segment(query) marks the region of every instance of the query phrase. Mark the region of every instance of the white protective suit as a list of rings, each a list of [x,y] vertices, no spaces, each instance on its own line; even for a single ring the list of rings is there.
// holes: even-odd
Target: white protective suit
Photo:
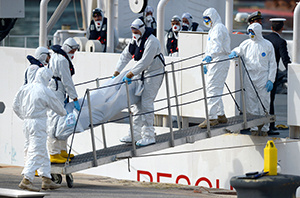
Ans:
[[[230,39],[227,28],[221,23],[221,18],[218,13],[214,8],[209,8],[203,12],[203,16],[206,16],[210,18],[212,22],[212,26],[209,31],[208,36],[207,44],[205,52],[205,56],[211,56],[213,62],[222,60],[227,59],[230,52]],[[207,97],[210,97],[218,95],[222,95],[223,91],[224,83],[227,76],[230,64],[229,60],[217,63],[207,64]],[[208,99],[208,107],[209,119],[218,119],[218,116],[225,115],[222,99],[221,97],[214,97]]]
[[[269,111],[270,97],[270,93],[267,92],[266,85],[269,79],[274,84],[277,69],[274,49],[271,42],[263,38],[262,33],[262,26],[258,23],[253,23],[247,28],[253,30],[255,34],[254,40],[248,39],[244,41],[237,47],[233,49],[236,53],[244,59],[245,65],[248,71],[258,93],[267,111]],[[244,81],[246,109],[248,113],[255,115],[265,115],[265,114],[257,96],[246,73],[245,74]],[[268,124],[265,124],[262,129],[262,131],[267,132],[269,129]],[[250,130],[256,131],[258,130],[256,126]]]
[[[78,97],[71,75],[69,67],[69,63],[67,59],[62,55],[55,52],[51,57],[49,65],[51,70],[53,71],[53,77],[58,77],[62,80],[57,80],[57,81],[52,78],[48,86],[54,93],[63,106],[66,98],[66,94],[69,94],[70,99],[74,99]],[[62,141],[52,138],[50,135],[48,138],[48,149],[50,155],[60,154],[62,150],[67,150],[67,141]],[[59,118],[59,117],[55,112],[50,110],[48,113],[47,127],[48,126],[47,130],[48,134],[54,134],[56,129],[56,124]],[[66,48],[65,52],[68,53],[72,49]],[[58,86],[56,88],[56,82]],[[64,44],[62,48],[63,50]]]
[[[51,70],[45,67],[38,70],[34,82],[26,85],[22,86],[16,95],[13,102],[13,109],[14,111],[20,119],[24,120],[23,129],[25,137],[25,143],[24,148],[28,147],[27,158],[25,166],[22,172],[25,178],[32,182],[35,174],[35,170],[39,169],[39,175],[44,177],[51,178],[50,172],[51,172],[50,162],[46,146],[47,134],[46,130],[47,112],[48,109],[52,109],[54,111],[58,114],[62,116],[66,115],[66,111],[63,106],[59,101],[51,90],[47,88],[48,83],[51,78],[53,74]]]
[[[38,61],[32,61],[29,59],[34,59],[31,55],[31,57],[27,56],[27,59],[32,63],[26,69],[24,73],[24,84],[31,83],[34,81],[37,71],[39,68],[45,66],[43,65],[47,65],[46,59],[47,59],[49,52],[47,48],[43,47],[38,47],[35,51],[35,59],[38,60]],[[42,65],[37,65],[39,64],[44,64]],[[40,63],[38,63],[39,60]]]
[[[136,61],[135,65],[129,70],[136,76],[141,75],[144,70],[144,89],[141,95],[141,100],[134,105],[133,112],[133,121],[134,137],[142,136],[142,140],[153,139],[155,138],[154,129],[154,107],[153,103],[156,96],[163,80],[164,66],[162,60],[156,55],[160,55],[161,51],[161,47],[159,42],[157,38],[151,34],[146,41],[144,45],[144,51],[140,60]],[[123,51],[116,66],[116,71],[121,72],[127,64],[132,58],[132,56],[129,51],[130,42]],[[144,113],[146,112],[153,112],[143,115],[135,115],[138,114]],[[163,74],[153,77],[149,78],[147,77],[155,75],[157,74]],[[139,19],[137,19],[142,24],[144,23]],[[142,35],[145,33],[141,31]]]

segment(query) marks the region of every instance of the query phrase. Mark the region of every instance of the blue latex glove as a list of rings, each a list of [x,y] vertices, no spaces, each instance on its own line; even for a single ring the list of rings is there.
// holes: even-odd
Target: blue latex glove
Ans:
[[[114,79],[116,77],[114,76],[113,75],[111,79]]]
[[[131,78],[127,78],[126,75],[125,75],[122,80],[124,83],[127,79],[128,82],[128,85],[131,84]]]
[[[237,57],[237,55],[235,51],[232,51],[229,56],[229,58],[233,58]]]
[[[80,111],[80,106],[78,101],[74,101],[74,106],[76,110]]]
[[[270,92],[273,88],[273,84],[269,79],[266,85],[267,91],[268,92]]]
[[[203,66],[204,72],[204,74],[206,74],[208,70],[207,71],[207,66],[205,65]]]
[[[211,56],[207,56],[201,61],[207,61],[205,62],[210,63],[212,61],[212,57]]]

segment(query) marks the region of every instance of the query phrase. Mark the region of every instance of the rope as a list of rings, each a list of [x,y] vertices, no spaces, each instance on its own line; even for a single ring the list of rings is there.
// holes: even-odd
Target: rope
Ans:
[[[226,82],[225,81],[225,85],[230,94],[232,98],[235,103],[235,105],[236,105],[239,112],[243,113],[240,108],[237,102],[233,96]]]
[[[249,77],[249,79],[256,94],[262,107],[263,107],[263,109],[266,115],[268,115],[268,112],[263,104],[259,95],[252,80],[248,71],[244,62],[243,58],[241,57],[240,57],[246,72],[248,77]]]
[[[78,115],[76,121],[72,135],[71,143],[69,148],[70,148],[69,150],[67,162],[66,161],[67,165],[69,163],[69,159],[71,152],[74,138],[77,125],[81,112],[83,105],[84,104],[87,93],[87,91],[86,91],[84,96],[83,99]]]

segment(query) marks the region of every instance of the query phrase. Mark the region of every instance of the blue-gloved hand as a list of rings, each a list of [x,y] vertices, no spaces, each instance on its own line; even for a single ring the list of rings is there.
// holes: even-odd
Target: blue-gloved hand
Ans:
[[[207,71],[207,66],[205,65],[203,66],[204,72],[204,74],[206,74],[208,70]]]
[[[80,111],[80,106],[78,101],[74,101],[74,106],[76,110]]]
[[[269,79],[266,85],[267,91],[268,92],[270,92],[273,88],[273,84]]]
[[[232,51],[229,56],[229,58],[233,58],[237,57],[237,55],[235,51]]]
[[[131,78],[129,78],[125,75],[122,80],[123,82],[128,81],[128,85],[131,84]]]
[[[211,56],[207,56],[201,61],[207,61],[205,62],[210,63],[212,61],[212,57]]]
[[[114,74],[111,79],[114,79],[115,78]]]

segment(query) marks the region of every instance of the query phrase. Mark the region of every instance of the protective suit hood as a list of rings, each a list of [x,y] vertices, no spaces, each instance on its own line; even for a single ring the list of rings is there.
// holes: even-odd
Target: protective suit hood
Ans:
[[[45,67],[38,69],[34,82],[35,83],[40,83],[47,87],[49,82],[53,75],[53,74],[52,70],[47,68],[48,67]]]
[[[68,53],[72,50],[75,49],[79,49],[79,45],[73,38],[69,38],[65,40],[62,46],[62,49],[67,53]]]
[[[45,65],[47,64],[46,60],[48,56],[49,52],[49,50],[47,48],[43,47],[38,47],[35,51],[35,58],[39,61]]]
[[[185,18],[188,20],[189,24],[189,28],[191,28],[193,22],[192,17],[192,15],[191,14],[187,12],[188,13],[183,13],[182,18],[181,16],[182,19]]]
[[[254,41],[262,40],[263,39],[262,32],[262,26],[258,23],[252,23],[252,24],[248,26],[247,31],[248,33],[251,28],[255,34],[255,38]]]
[[[144,22],[140,19],[135,19],[132,23],[130,27],[133,28],[134,28],[140,31],[141,33],[141,38],[145,32],[145,26]]]
[[[215,8],[209,8],[205,10],[203,14],[203,17],[208,17],[210,18],[212,22],[212,26],[214,26],[219,23],[221,23],[221,18],[219,14],[218,13]]]
[[[154,13],[154,9],[150,6],[147,6],[144,11],[144,15],[145,15],[147,14],[145,13],[152,12],[152,17]]]

